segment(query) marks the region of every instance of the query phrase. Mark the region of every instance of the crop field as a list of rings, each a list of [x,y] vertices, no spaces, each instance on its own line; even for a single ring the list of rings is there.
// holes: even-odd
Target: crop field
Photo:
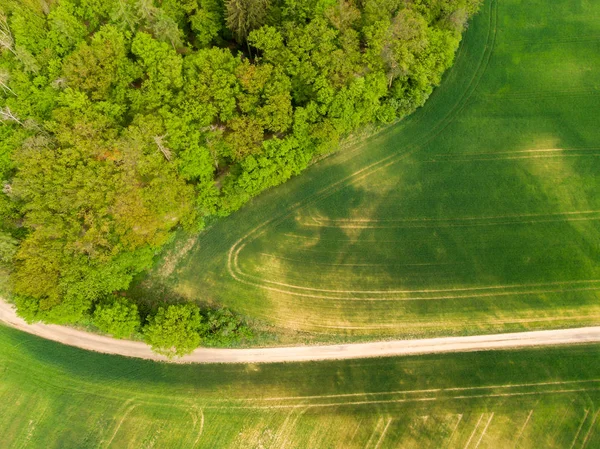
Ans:
[[[265,194],[234,215],[215,223],[169,270],[159,267],[145,282],[152,291],[159,284],[176,296],[226,305],[243,314],[266,320],[282,328],[355,337],[461,334],[582,325],[600,323],[600,109],[600,2],[562,0],[552,1],[488,0],[470,25],[453,67],[425,106],[404,121],[318,163],[301,176]]]
[[[12,448],[237,448],[442,448],[473,449],[531,448],[590,449],[600,447],[600,345],[530,350],[294,364],[242,365],[170,365],[98,354],[64,346],[0,326],[0,447]]]

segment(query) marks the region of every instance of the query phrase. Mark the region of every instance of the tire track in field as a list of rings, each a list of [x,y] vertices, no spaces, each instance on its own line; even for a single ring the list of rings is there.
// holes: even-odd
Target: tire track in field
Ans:
[[[511,42],[517,44],[529,44],[539,46],[551,46],[557,44],[580,43],[595,42],[600,41],[600,36],[591,35],[593,36],[576,36],[568,37],[560,39],[528,40],[515,40]]]
[[[530,224],[559,222],[590,221],[600,220],[600,210],[592,211],[578,211],[558,213],[536,214],[512,214],[501,216],[466,217],[446,218],[424,218],[402,219],[343,219],[314,219],[314,223],[303,221],[302,225],[306,227],[333,227],[337,228],[378,229],[414,228],[418,229],[464,227],[492,226]],[[380,223],[391,223],[384,226]]]
[[[585,449],[587,447],[588,441],[591,436],[593,432],[595,423],[600,412],[600,411],[597,411],[593,417],[589,428],[585,436],[582,444],[581,449]]]
[[[416,263],[412,264],[396,263],[336,263],[309,261],[303,259],[299,259],[275,255],[276,254],[262,253],[258,253],[262,256],[275,259],[288,261],[292,262],[303,263],[303,264],[309,262],[313,265],[319,265],[337,267],[362,267],[401,266],[405,267],[414,266],[433,266],[456,265],[460,263]]]
[[[600,157],[600,154],[596,153],[582,153],[580,154],[555,154],[533,155],[503,156],[505,157],[491,157],[487,158],[479,157],[475,157],[459,159],[458,158],[454,159],[434,160],[435,159],[421,161],[424,163],[451,163],[474,162],[512,161],[515,160],[538,159],[548,159],[571,158],[579,158]]]
[[[464,447],[464,449],[467,449],[477,431],[482,420],[484,415],[484,413],[482,413],[479,418],[479,419],[476,424],[475,427],[472,432]]]
[[[358,423],[353,432],[348,443],[349,444],[351,444],[356,436],[360,427],[364,420],[364,418],[361,418],[358,422]],[[339,449],[340,446],[338,444],[338,449]],[[343,446],[342,449],[344,449]]]
[[[600,216],[596,217],[585,217],[573,218],[569,217],[560,219],[536,219],[513,220],[489,222],[453,223],[445,223],[441,222],[433,224],[410,224],[406,223],[394,225],[384,225],[372,224],[365,222],[358,224],[347,224],[325,223],[316,225],[308,224],[304,225],[310,227],[345,229],[420,229],[443,228],[481,227],[515,225],[521,225],[547,223],[554,223],[584,221],[595,221],[600,220]],[[378,223],[375,219],[372,223]]]
[[[195,410],[197,409],[194,406],[193,409],[188,411],[188,412],[192,418],[193,424],[193,430],[195,431],[198,424],[198,418],[200,418],[200,423],[198,431],[196,432],[196,436],[192,444],[191,449],[196,447],[202,435],[204,430],[205,418],[202,408],[199,409],[200,414],[199,417]]]
[[[458,418],[454,427],[453,428],[451,433],[447,440],[447,444],[445,445],[446,449],[448,449],[449,448],[453,438],[463,418],[463,414],[458,414]]]
[[[573,449],[581,431],[586,420],[589,414],[590,410],[586,408],[584,416],[576,432],[575,436],[571,445],[569,449]]]
[[[296,296],[318,299],[361,300],[376,300],[380,299],[393,300],[411,300],[428,299],[428,297],[401,297],[395,298],[394,295],[407,295],[422,294],[427,295],[435,293],[449,293],[453,295],[439,296],[431,299],[467,298],[485,295],[454,295],[452,293],[463,292],[477,292],[496,291],[503,294],[532,294],[541,289],[540,293],[557,293],[569,290],[564,288],[560,289],[548,289],[553,286],[569,286],[593,284],[592,290],[600,289],[600,279],[565,281],[558,281],[542,283],[530,283],[465,287],[434,289],[406,289],[364,290],[330,289],[302,286],[283,282],[268,280],[259,277],[246,274],[246,277],[255,280],[252,282],[245,279],[244,283],[258,287],[265,290]],[[363,295],[377,295],[377,297],[333,296],[328,294]],[[271,287],[263,283],[277,286]],[[484,296],[496,296],[488,294]]]
[[[387,433],[388,429],[390,425],[393,420],[393,418],[388,418],[388,420],[375,446],[374,445],[374,449],[379,449],[379,448],[385,437]]]
[[[383,424],[384,420],[384,418],[382,417],[380,417],[377,422],[375,428],[374,428],[372,433],[365,446],[365,449],[369,449],[371,444],[371,442],[376,434],[381,424]]]
[[[492,412],[490,417],[487,422],[483,430],[481,435],[474,448],[475,449],[477,449],[486,433],[488,428],[492,421],[494,416],[494,412]]]
[[[592,287],[586,287],[538,290],[533,290],[511,291],[473,294],[451,295],[424,297],[418,296],[394,297],[390,296],[370,297],[332,296],[303,293],[297,293],[293,294],[282,289],[268,288],[268,290],[299,297],[315,299],[325,299],[341,301],[413,301],[436,300],[467,299],[479,299],[495,297],[512,296],[524,296],[546,294],[551,294],[575,292],[596,291],[600,290],[600,285]],[[348,329],[355,327],[342,326],[337,327]],[[330,328],[336,327],[334,326],[323,326]],[[376,293],[386,294],[383,291]]]
[[[543,395],[581,393],[600,392],[600,387],[596,388],[582,389],[566,389],[542,391],[532,391],[505,393],[496,393],[473,395],[465,395],[441,397],[432,397],[410,398],[392,399],[370,400],[342,402],[328,403],[313,403],[310,407],[317,408],[333,408],[347,406],[358,406],[409,403],[464,400],[477,399],[486,399],[516,397]],[[229,409],[240,410],[262,410],[295,409],[305,407],[307,404],[276,404],[267,406],[255,405],[234,405],[228,406]],[[208,406],[205,408],[222,408],[219,406]]]
[[[499,384],[479,386],[438,388],[407,390],[397,390],[378,392],[345,393],[321,395],[287,396],[259,398],[247,398],[239,399],[238,401],[262,402],[305,401],[315,399],[336,399],[356,397],[364,397],[392,395],[436,394],[447,392],[465,392],[479,390],[514,389],[523,388],[549,387],[569,385],[587,384],[594,383],[600,384],[600,378],[596,379],[591,379],[567,381],[556,381],[527,383],[511,384]],[[229,401],[229,400],[223,398],[222,402]]]
[[[550,216],[565,216],[591,214],[600,214],[600,210],[586,210],[584,211],[571,211],[561,212],[539,213],[510,214],[500,215],[471,216],[461,217],[439,218],[421,217],[397,219],[355,219],[341,218],[333,219],[321,216],[311,217],[312,220],[322,222],[326,221],[347,222],[359,222],[363,221],[368,222],[372,221],[383,222],[416,222],[459,221],[470,221],[494,219],[508,219],[510,218],[521,219]]]
[[[574,89],[547,91],[518,92],[510,93],[494,93],[480,94],[480,98],[494,100],[494,101],[503,100],[511,101],[547,99],[551,99],[559,96],[566,97],[570,97],[574,98],[584,96],[595,96],[600,94],[600,89],[593,88],[585,89],[578,88]]]
[[[531,409],[528,414],[526,419],[515,439],[515,448],[517,448],[520,440],[533,414],[534,410],[535,409]]]
[[[351,326],[337,325],[315,324],[290,320],[282,320],[281,323],[288,323],[297,327],[310,325],[315,328],[345,330],[370,330],[393,329],[406,328],[406,326],[417,326],[421,329],[442,329],[447,330],[451,328],[463,328],[465,323],[457,322],[436,322],[426,321],[422,320],[405,321],[395,322],[390,324],[382,323],[375,325],[367,325],[363,326],[355,325]],[[491,320],[471,322],[474,326],[482,326],[532,323],[565,322],[569,323],[573,320],[593,320],[600,323],[600,315],[582,315],[580,316],[568,316],[550,317],[528,318],[508,318],[501,320]]]
[[[120,429],[124,421],[128,416],[139,404],[134,404],[128,405],[134,400],[129,398],[124,405],[126,408],[120,419],[116,425],[112,433],[110,438],[104,446],[104,448],[108,449],[111,445],[113,441]]]
[[[482,152],[448,153],[436,153],[436,157],[445,158],[443,157],[452,158],[459,156],[486,156],[503,155],[526,154],[533,153],[531,154],[542,153],[560,153],[564,152],[568,153],[573,152],[599,152],[600,147],[587,147],[583,148],[548,148],[538,149],[516,150],[508,151],[486,152]]]

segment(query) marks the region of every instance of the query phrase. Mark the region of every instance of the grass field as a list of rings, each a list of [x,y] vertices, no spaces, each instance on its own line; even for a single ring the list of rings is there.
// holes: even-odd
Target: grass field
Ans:
[[[153,292],[226,305],[250,317],[260,318],[282,328],[359,338],[390,335],[399,336],[459,334],[570,326],[600,323],[600,114],[600,2],[566,0],[548,1],[488,0],[470,26],[453,68],[425,106],[408,119],[311,167],[305,174],[262,196],[238,213],[215,224],[168,270],[160,266],[136,291],[149,297]]]
[[[97,354],[67,347],[0,326],[0,448],[137,448],[370,448],[441,448],[476,449],[531,448],[590,449],[600,447],[600,345],[520,351],[456,354],[388,359],[272,365],[169,365]]]

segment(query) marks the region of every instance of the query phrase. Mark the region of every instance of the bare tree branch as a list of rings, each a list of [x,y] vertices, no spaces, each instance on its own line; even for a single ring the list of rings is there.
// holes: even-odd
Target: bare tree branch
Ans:
[[[169,149],[164,145],[163,140],[166,136],[167,135],[162,135],[164,136],[154,136],[154,141],[156,144],[158,148],[162,153],[167,161],[171,161],[172,154],[170,149]]]
[[[20,125],[25,127],[24,123],[20,121],[18,117],[12,112],[8,106],[3,107],[5,108],[0,108],[0,121],[5,122],[5,121],[18,123]]]
[[[8,86],[8,82],[10,78],[10,75],[8,71],[4,70],[0,70],[0,86],[5,92],[9,92],[16,96],[18,95]]]
[[[16,53],[14,49],[14,39],[11,32],[10,28],[8,24],[7,18],[4,14],[0,13],[0,48],[4,48],[10,50],[16,57]]]

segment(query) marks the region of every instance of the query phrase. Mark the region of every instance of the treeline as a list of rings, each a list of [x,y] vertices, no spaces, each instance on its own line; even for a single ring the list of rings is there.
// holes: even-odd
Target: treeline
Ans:
[[[10,269],[12,294],[21,315],[27,319],[69,324],[88,319],[108,305],[123,304],[113,293],[127,289],[133,277],[148,267],[177,226],[192,232],[202,229],[207,217],[228,215],[263,190],[283,182],[302,171],[314,157],[334,150],[341,137],[370,122],[388,123],[404,116],[423,104],[452,62],[468,18],[478,9],[479,0],[3,0],[0,11],[0,177],[4,185],[0,200],[0,262]],[[159,319],[159,314],[146,318],[149,327]]]

